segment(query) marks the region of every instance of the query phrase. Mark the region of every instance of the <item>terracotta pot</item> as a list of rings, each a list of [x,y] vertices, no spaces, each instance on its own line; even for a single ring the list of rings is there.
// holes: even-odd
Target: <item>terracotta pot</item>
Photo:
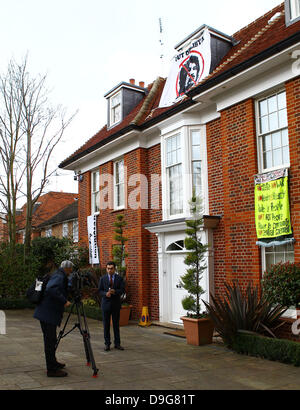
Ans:
[[[182,322],[183,321],[186,339],[188,344],[196,346],[204,345],[208,344],[212,344],[213,335],[214,327],[213,321],[209,318],[200,319],[196,319],[185,317],[181,317]]]
[[[130,314],[132,306],[133,305],[127,305],[129,306],[124,305],[124,307],[122,304],[120,312],[120,320],[119,324],[120,326],[124,326],[128,325]]]

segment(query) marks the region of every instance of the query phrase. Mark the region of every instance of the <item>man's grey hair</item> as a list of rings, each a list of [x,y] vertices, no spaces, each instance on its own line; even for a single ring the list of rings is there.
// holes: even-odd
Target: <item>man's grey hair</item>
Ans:
[[[62,269],[69,268],[73,268],[74,266],[74,265],[71,261],[67,260],[66,260],[62,262],[60,266]]]

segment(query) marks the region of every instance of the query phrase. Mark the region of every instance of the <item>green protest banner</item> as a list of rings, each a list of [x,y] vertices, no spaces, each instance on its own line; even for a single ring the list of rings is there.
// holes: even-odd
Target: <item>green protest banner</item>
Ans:
[[[260,239],[278,238],[292,234],[292,229],[291,225],[289,199],[288,186],[288,169],[284,169],[264,174],[255,176],[255,216],[257,236]]]

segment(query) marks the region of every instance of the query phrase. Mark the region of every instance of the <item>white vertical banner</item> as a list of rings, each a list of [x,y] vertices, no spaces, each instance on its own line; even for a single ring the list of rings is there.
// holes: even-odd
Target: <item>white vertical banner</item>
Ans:
[[[96,226],[97,220],[97,215],[87,216],[88,233],[89,245],[89,263],[92,264],[99,264],[99,253],[97,243],[97,224]]]
[[[162,94],[159,107],[166,107],[172,105],[180,100],[187,92],[190,88],[196,85],[210,73],[211,59],[211,38],[209,30],[205,29],[198,39],[193,39],[190,44],[186,48],[175,55],[172,61],[171,69]]]

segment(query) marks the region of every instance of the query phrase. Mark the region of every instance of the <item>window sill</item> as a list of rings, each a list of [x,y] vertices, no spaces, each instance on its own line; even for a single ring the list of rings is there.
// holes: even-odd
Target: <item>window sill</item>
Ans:
[[[125,211],[125,207],[121,207],[119,208],[115,208],[110,211],[112,213],[120,212]]]
[[[267,169],[261,171],[259,174],[265,174],[279,170],[286,169],[290,169],[290,164],[286,164],[288,165],[283,165]]]

